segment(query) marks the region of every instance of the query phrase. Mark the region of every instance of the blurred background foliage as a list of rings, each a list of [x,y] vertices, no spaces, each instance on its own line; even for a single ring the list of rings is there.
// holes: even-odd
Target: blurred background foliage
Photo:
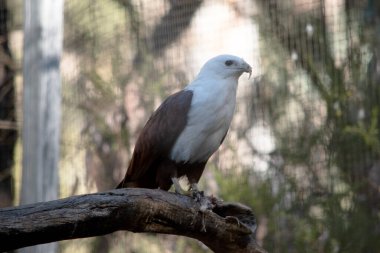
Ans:
[[[138,133],[150,114],[164,97],[185,86],[203,63],[206,57],[224,52],[237,53],[251,62],[256,71],[253,79],[243,82],[239,88],[238,105],[234,121],[225,143],[209,163],[200,183],[207,194],[213,194],[227,201],[241,202],[253,208],[258,218],[259,228],[257,235],[259,243],[270,252],[380,252],[380,59],[380,2],[375,0],[180,0],[147,1],[141,0],[65,0],[64,51],[61,64],[63,79],[62,89],[63,107],[60,172],[61,196],[113,189],[124,174]],[[196,241],[167,235],[142,235],[119,232],[108,236],[61,242],[61,252],[210,252],[207,248]],[[8,1],[10,19],[9,34],[14,61],[19,63],[22,55],[22,3],[18,1]],[[20,151],[16,149],[14,171],[16,194],[19,189]],[[20,72],[16,67],[16,107],[20,107]],[[22,121],[22,112],[18,112],[17,120]]]

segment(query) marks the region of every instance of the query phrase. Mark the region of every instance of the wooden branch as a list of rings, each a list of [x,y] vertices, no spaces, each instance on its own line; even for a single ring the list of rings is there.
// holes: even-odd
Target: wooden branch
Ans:
[[[189,197],[159,190],[129,188],[131,189],[121,189],[100,193],[81,195],[53,201],[0,209],[0,252],[48,242],[103,235],[120,230],[126,230],[134,232],[150,232],[180,235],[198,239],[215,252],[230,252],[241,253],[266,252],[256,244],[254,233],[256,226],[254,215],[250,209],[239,204],[223,203],[213,198],[203,197],[201,203]],[[205,203],[210,205],[212,200],[212,210],[205,210]]]

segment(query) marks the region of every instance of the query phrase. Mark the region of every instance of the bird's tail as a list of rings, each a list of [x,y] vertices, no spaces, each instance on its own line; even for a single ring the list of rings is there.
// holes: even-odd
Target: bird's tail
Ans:
[[[125,188],[124,187],[124,178],[116,187],[115,189]]]
[[[139,183],[134,181],[130,181],[126,178],[124,178],[116,187],[115,189],[126,188],[140,188],[142,187]]]

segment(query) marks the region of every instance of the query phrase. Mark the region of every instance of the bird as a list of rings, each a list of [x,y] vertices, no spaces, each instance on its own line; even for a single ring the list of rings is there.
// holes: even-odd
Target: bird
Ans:
[[[124,178],[116,188],[142,188],[159,189],[167,191],[174,185],[175,192],[180,194],[189,195],[199,191],[198,184],[207,162],[213,153],[217,150],[224,140],[230,126],[235,109],[237,88],[239,78],[244,72],[248,73],[250,78],[253,68],[241,58],[233,55],[224,54],[211,58],[203,65],[193,81],[188,84],[185,88],[167,97],[153,113],[138,136],[136,144]],[[179,178],[186,176],[189,186],[189,190],[184,190],[179,183]]]

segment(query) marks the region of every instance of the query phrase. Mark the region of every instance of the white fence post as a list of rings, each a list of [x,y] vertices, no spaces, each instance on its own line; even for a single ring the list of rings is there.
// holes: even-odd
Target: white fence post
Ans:
[[[24,49],[23,72],[23,96],[23,132],[22,136],[23,146],[23,165],[21,199],[22,204],[51,200],[58,198],[58,173],[61,103],[61,88],[60,63],[63,35],[63,0],[24,0]],[[57,252],[57,244],[53,243],[23,249],[19,252],[44,252]]]

